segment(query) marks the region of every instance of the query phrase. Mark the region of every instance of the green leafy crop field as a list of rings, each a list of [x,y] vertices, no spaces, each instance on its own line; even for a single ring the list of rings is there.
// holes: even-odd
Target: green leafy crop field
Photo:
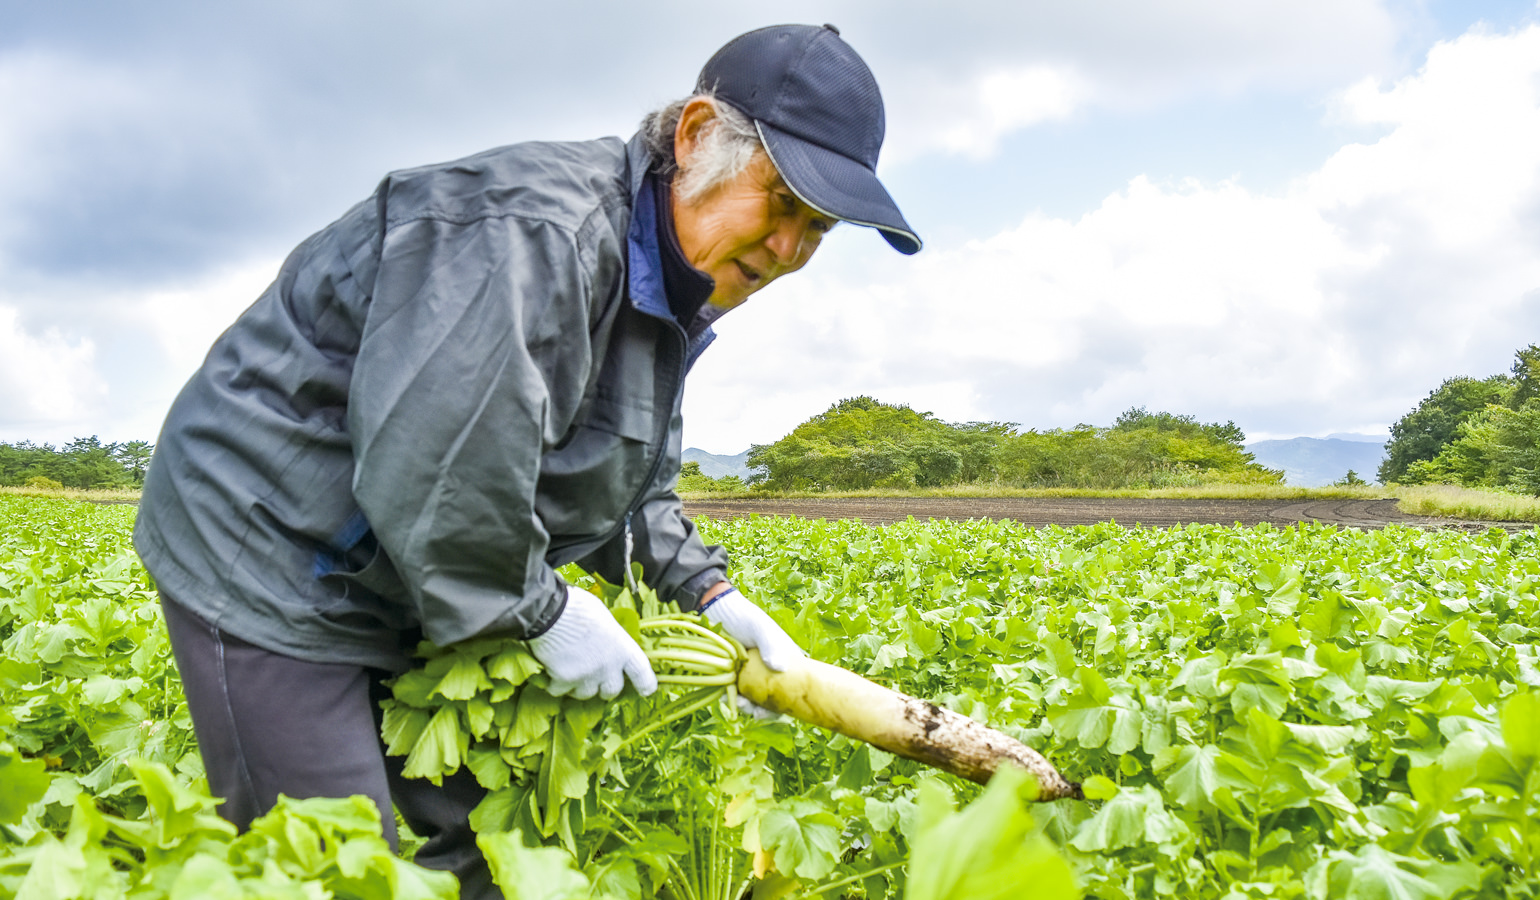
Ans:
[[[1331,527],[1032,528],[1006,523],[907,522],[885,527],[757,517],[697,524],[732,552],[734,582],[768,609],[814,656],[984,721],[1044,753],[1092,799],[1025,805],[1033,786],[998,776],[988,791],[797,722],[739,717],[723,699],[682,684],[647,702],[628,694],[608,705],[549,697],[516,643],[479,642],[425,653],[422,667],[398,681],[386,738],[424,778],[467,765],[489,790],[474,822],[509,897],[724,900],[802,896],[931,900],[1000,897],[1512,898],[1540,896],[1540,659],[1540,544],[1533,533],[1339,530]],[[389,852],[372,805],[352,800],[287,801],[241,836],[213,815],[152,591],[128,541],[133,509],[3,496],[0,510],[0,897],[445,897],[455,886]],[[597,584],[623,619],[662,611],[652,598]]]

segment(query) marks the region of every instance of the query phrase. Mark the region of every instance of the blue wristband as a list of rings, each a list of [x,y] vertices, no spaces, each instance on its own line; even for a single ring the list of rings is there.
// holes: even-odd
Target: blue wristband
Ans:
[[[695,611],[698,614],[703,614],[706,609],[712,604],[729,594],[737,592],[736,586],[730,585],[727,589],[720,592],[698,606]]]

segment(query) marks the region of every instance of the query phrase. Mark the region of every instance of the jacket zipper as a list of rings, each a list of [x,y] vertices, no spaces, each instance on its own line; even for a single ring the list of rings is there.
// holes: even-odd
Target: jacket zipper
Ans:
[[[661,467],[672,422],[673,400],[682,392],[685,375],[688,338],[682,327],[672,319],[665,320],[657,316],[651,317],[665,324],[676,341],[677,353],[677,374],[668,417],[664,417],[660,437],[655,444],[655,458],[638,492],[628,506],[627,511],[618,529],[612,530],[610,540],[617,531],[624,532],[624,575],[626,583],[635,597],[638,593],[632,570],[632,557],[634,541],[631,525],[632,516],[649,490]]]

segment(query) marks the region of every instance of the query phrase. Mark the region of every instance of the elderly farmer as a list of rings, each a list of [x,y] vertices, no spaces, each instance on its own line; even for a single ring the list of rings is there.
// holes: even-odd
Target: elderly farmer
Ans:
[[[380,680],[404,669],[421,636],[442,645],[480,636],[522,637],[549,671],[553,692],[613,698],[628,680],[643,695],[657,686],[645,655],[594,596],[566,585],[554,569],[572,561],[616,583],[633,557],[658,593],[713,620],[775,668],[802,652],[780,627],[725,580],[726,553],[701,541],[673,489],[679,472],[683,376],[713,338],[710,322],[780,276],[802,267],[837,220],[873,226],[904,254],[921,245],[873,173],[884,131],[882,103],[872,74],[832,27],[776,26],[738,36],[706,63],[693,95],[650,115],[631,142],[526,143],[389,175],[372,196],[298,246],[273,284],[216,343],[169,413],[146,481],[136,532],[137,548],[156,579],[212,789],[226,817],[242,827],[287,796],[372,796],[393,839],[392,799],[425,845],[417,861],[457,872],[467,896],[492,891],[466,817],[483,793],[466,771],[438,786],[399,777],[401,761],[384,757],[377,726]]]

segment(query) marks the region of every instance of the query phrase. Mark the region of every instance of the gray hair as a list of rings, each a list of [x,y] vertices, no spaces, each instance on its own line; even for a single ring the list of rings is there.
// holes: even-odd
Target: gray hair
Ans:
[[[679,173],[675,187],[680,198],[687,201],[696,199],[735,177],[748,166],[756,154],[764,151],[754,122],[740,111],[709,93],[698,93],[670,103],[646,116],[640,125],[644,140],[652,155],[654,170],[664,174]],[[674,144],[677,127],[685,106],[699,97],[711,102],[716,112],[716,118],[705,127],[701,140],[687,167],[681,170],[675,157]]]

